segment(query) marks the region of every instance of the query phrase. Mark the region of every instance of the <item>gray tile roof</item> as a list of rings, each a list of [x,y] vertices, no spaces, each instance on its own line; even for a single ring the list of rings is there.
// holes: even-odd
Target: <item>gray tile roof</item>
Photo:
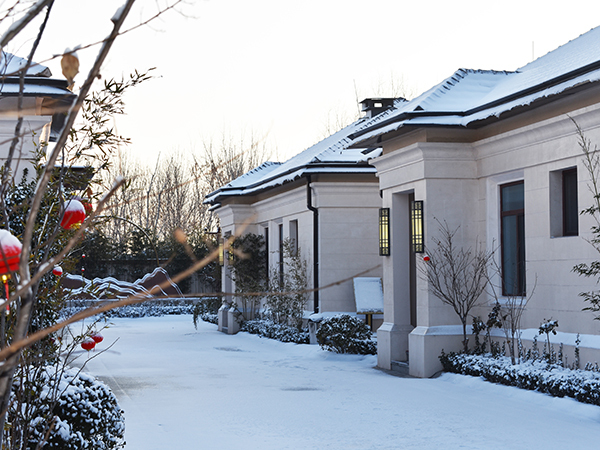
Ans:
[[[357,132],[350,136],[356,141],[354,145],[367,144],[383,134],[410,125],[420,126],[431,125],[458,126],[465,127],[490,118],[497,117],[506,112],[521,106],[527,106],[540,99],[553,96],[585,83],[592,83],[600,80],[600,26],[575,39],[513,72],[484,70],[461,69],[440,83],[386,116],[379,116],[364,124]]]
[[[348,148],[355,142],[349,136],[358,130],[370,119],[366,118],[361,118],[305,150],[283,163],[275,162],[267,162],[211,193],[206,196],[205,203],[218,204],[224,197],[248,195],[293,181],[305,175],[321,173],[375,173],[375,168],[367,164],[368,160],[381,154],[381,149],[359,148]],[[399,99],[394,102],[396,107],[404,103],[405,99]],[[384,115],[388,114],[390,109],[379,114]]]

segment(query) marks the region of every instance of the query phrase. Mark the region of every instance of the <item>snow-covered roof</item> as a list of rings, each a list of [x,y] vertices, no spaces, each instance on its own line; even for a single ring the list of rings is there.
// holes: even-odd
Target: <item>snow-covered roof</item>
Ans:
[[[488,70],[459,69],[451,76],[414,99],[404,104],[386,116],[377,116],[363,125],[359,131],[350,136],[356,140],[356,145],[361,145],[385,133],[397,130],[404,126],[418,126],[435,125],[467,127],[483,120],[496,117],[515,108],[529,105],[539,100],[559,94],[582,84],[600,81],[600,26],[575,39],[513,72]]]
[[[375,173],[375,167],[368,165],[368,160],[381,154],[381,148],[349,148],[355,141],[348,136],[360,129],[370,119],[365,117],[358,120],[312,146],[283,163],[277,162],[267,162],[245,174],[206,196],[205,203],[216,205],[225,197],[249,195],[290,182],[306,175],[324,173]],[[393,103],[396,108],[403,103],[405,99],[398,99]],[[392,110],[386,110],[378,115],[386,115]]]
[[[18,76],[27,63],[27,59],[22,58],[6,52],[0,52],[0,75],[5,76]],[[52,76],[50,69],[47,67],[34,62],[27,70],[26,76],[31,77],[44,77],[48,78]]]
[[[23,95],[28,96],[37,96],[57,98],[73,97],[73,93],[66,88],[68,84],[66,80],[50,78],[52,75],[51,71],[45,66],[33,62],[26,73]],[[0,84],[0,95],[5,96],[10,96],[19,95],[20,91],[19,85],[20,83],[19,77],[21,72],[27,64],[27,60],[16,56],[6,52],[0,52],[0,76],[3,80]]]

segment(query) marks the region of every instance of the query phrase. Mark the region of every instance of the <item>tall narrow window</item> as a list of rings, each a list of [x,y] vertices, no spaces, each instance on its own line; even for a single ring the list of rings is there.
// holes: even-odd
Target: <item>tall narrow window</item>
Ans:
[[[283,224],[279,224],[279,278],[279,282],[281,286],[283,286],[284,280],[284,249]]]
[[[577,196],[577,169],[571,169],[562,171],[562,202],[563,224],[563,236],[574,236],[578,235],[578,220],[579,214]]]
[[[264,229],[265,249],[265,265],[267,280],[269,277],[270,270],[269,263],[269,229],[267,225]]]
[[[503,295],[510,296],[525,296],[525,250],[524,215],[524,182],[517,182],[501,186],[501,248],[502,270],[502,287]]]
[[[291,247],[291,252],[292,250],[293,255],[297,255],[298,247],[298,220],[291,220],[289,223],[289,235]]]

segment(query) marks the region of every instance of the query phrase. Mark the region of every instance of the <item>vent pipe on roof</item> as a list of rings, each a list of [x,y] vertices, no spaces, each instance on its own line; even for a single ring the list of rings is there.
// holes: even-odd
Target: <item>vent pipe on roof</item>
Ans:
[[[365,117],[370,118],[375,116],[388,109],[393,108],[395,99],[393,98],[367,98],[361,102],[361,111],[365,112]]]

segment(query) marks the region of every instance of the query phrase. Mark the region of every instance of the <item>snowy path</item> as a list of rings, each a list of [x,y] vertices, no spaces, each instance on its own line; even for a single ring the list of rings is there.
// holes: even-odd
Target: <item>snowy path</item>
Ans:
[[[112,327],[103,332],[105,339],[99,348],[105,348],[118,339],[111,350],[90,361],[86,370],[107,382],[113,389],[126,415],[126,450],[203,449],[461,449],[598,449],[600,440],[600,407],[581,404],[569,399],[559,399],[540,394],[487,383],[471,377],[448,375],[429,380],[397,378],[374,369],[376,358],[326,353],[317,346],[286,344],[242,333],[232,337],[218,333],[215,325],[201,322],[195,331],[191,316],[167,316],[158,318],[114,319]]]

